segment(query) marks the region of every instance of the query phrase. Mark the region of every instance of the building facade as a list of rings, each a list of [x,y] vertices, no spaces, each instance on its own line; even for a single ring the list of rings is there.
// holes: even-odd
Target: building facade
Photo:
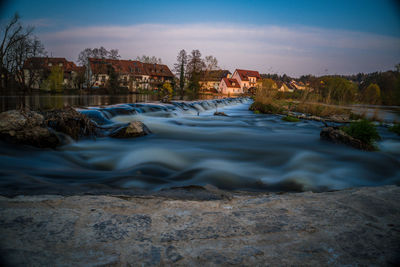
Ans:
[[[174,77],[168,66],[161,64],[157,64],[143,63],[139,61],[127,60],[101,59],[89,58],[88,63],[86,77],[89,83],[87,87],[92,88],[100,88],[107,87],[111,76],[117,77],[119,86],[127,88],[132,92],[137,92],[143,90],[153,90],[161,88],[164,82],[172,82]]]
[[[199,82],[200,86],[200,92],[203,93],[218,93],[220,83],[223,78],[230,78],[232,73],[228,70],[213,70],[211,71],[203,71],[200,73],[201,77]]]
[[[220,81],[219,88],[219,92],[226,95],[238,95],[243,93],[243,91],[239,83],[236,79],[230,78],[224,78]]]
[[[250,70],[236,69],[233,75],[232,74],[232,78],[237,80],[237,81],[240,85],[241,90],[242,88],[243,93],[248,93],[250,89],[256,88],[257,84],[257,81],[261,78],[259,72],[257,71]]]
[[[82,67],[77,67],[74,62],[68,61],[64,58],[40,57],[33,57],[28,59],[24,62],[23,69],[24,77],[23,77],[25,85],[30,88],[35,89],[42,89],[46,90],[49,88],[45,88],[45,81],[51,73],[54,68],[57,67],[61,69],[63,74],[62,80],[62,84],[64,89],[71,89],[76,87],[75,80],[79,72],[83,70]]]

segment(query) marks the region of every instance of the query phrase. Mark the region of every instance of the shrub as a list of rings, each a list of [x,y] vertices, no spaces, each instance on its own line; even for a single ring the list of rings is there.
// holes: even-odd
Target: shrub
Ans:
[[[367,120],[362,120],[355,122],[349,124],[351,125],[344,127],[342,127],[342,130],[354,138],[355,138],[367,144],[372,145],[376,141],[382,139],[377,131],[376,126],[371,122]]]
[[[290,115],[283,117],[282,116],[282,120],[289,122],[298,122],[301,120],[295,117],[289,116]]]
[[[389,131],[391,131],[397,134],[398,135],[400,135],[400,123],[395,123],[391,128],[390,126]]]
[[[254,102],[250,107],[249,109],[253,111],[257,111],[261,113],[268,114],[273,114],[280,113],[283,111],[282,108],[279,107],[269,103],[265,104],[264,104],[260,102]]]

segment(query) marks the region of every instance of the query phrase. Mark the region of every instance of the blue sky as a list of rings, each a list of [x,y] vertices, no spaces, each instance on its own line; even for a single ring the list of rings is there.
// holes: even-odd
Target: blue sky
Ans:
[[[35,25],[36,33],[53,55],[66,57],[71,60],[76,60],[78,52],[87,47],[104,46],[109,49],[117,47],[124,58],[134,58],[138,55],[146,54],[161,57],[166,64],[172,66],[179,49],[183,48],[188,51],[198,48],[205,55],[212,54],[218,58],[221,66],[232,70],[237,67],[257,69],[261,72],[287,73],[296,76],[309,73],[320,75],[325,74],[366,72],[392,69],[395,64],[400,62],[400,6],[396,0],[373,0],[275,1],[234,0],[228,1],[86,1],[16,1],[8,1],[1,9],[2,19],[9,17],[16,11],[20,14],[26,24]]]

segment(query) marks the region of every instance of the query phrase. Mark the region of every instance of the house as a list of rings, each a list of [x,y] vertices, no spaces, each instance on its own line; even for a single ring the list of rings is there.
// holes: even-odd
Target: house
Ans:
[[[248,93],[250,88],[255,88],[257,85],[257,81],[261,78],[259,72],[257,71],[250,70],[236,69],[233,75],[232,74],[232,78],[237,80],[239,82],[242,93]]]
[[[293,87],[297,90],[306,90],[306,87],[303,82],[299,81],[301,82],[297,82],[294,80],[293,79],[290,83],[291,86]]]
[[[117,75],[119,86],[127,88],[132,92],[136,92],[139,90],[151,90],[160,88],[164,82],[168,81],[172,82],[174,77],[167,65],[159,64],[143,63],[139,61],[127,60],[101,59],[93,58],[89,58],[88,61],[87,71],[86,75],[89,82],[89,87],[99,88],[107,86],[107,81],[109,81],[111,73],[113,72]]]
[[[47,79],[54,67],[58,67],[62,69],[63,75],[63,87],[67,89],[75,88],[74,80],[79,73],[80,69],[74,62],[68,61],[64,58],[42,57],[33,57],[28,59],[24,62],[23,69],[24,76],[23,78],[26,86],[34,89],[38,89],[44,86],[43,82]]]
[[[222,78],[219,85],[219,92],[223,94],[229,95],[233,95],[242,94],[243,92],[239,82],[235,79],[231,78]]]
[[[200,82],[199,80],[200,88],[200,92],[204,93],[211,92],[218,92],[219,86],[220,83],[223,78],[230,78],[232,73],[228,70],[212,70],[210,71],[202,71],[200,74]]]
[[[277,86],[279,92],[292,92],[295,91],[291,88],[289,88],[287,84],[281,81],[278,81],[276,82]]]

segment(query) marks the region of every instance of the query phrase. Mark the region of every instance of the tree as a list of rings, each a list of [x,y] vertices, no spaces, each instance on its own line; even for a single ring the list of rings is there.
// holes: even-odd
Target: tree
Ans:
[[[218,61],[215,56],[214,58],[212,55],[208,55],[210,56],[206,56],[205,59],[204,64],[205,62],[205,70],[208,71],[217,70],[219,69],[218,65]]]
[[[162,62],[161,58],[158,58],[154,56],[149,57],[151,56],[142,55],[140,58],[139,56],[135,59],[143,63],[160,64],[162,64]]]
[[[177,63],[174,64],[174,69],[175,73],[179,76],[179,86],[181,99],[183,99],[185,83],[185,67],[187,63],[187,55],[185,50],[183,48],[178,54],[177,59]]]
[[[163,87],[162,85],[162,90],[163,100],[166,102],[168,102],[171,98],[173,94],[173,90],[171,84],[168,82],[164,82]]]
[[[19,88],[25,92],[29,92],[32,87],[34,83],[39,83],[42,78],[41,74],[36,71],[41,67],[39,66],[35,66],[35,62],[30,63],[29,69],[23,69],[24,62],[28,59],[32,57],[42,57],[47,55],[43,45],[35,36],[31,38],[26,38],[15,44],[10,54],[11,62],[14,62],[11,66],[11,71],[14,75]]]
[[[108,64],[107,66],[107,70],[109,78],[107,82],[107,87],[111,92],[116,93],[116,91],[119,87],[119,75],[115,70],[111,64]]]
[[[378,85],[374,83],[371,83],[364,91],[362,97],[363,102],[371,104],[380,104],[381,100],[381,91]]]
[[[54,66],[52,66],[50,74],[44,82],[43,81],[42,88],[48,90],[49,90],[55,93],[58,93],[62,91],[63,87],[63,74],[64,74],[63,70],[60,66],[56,65]]]
[[[34,77],[31,72],[27,74],[31,77],[25,77],[25,73],[23,71],[23,65],[26,59],[35,56],[41,56],[45,55],[44,47],[38,39],[32,35],[33,31],[33,27],[24,28],[21,24],[19,15],[17,13],[4,25],[0,29],[0,88],[4,89],[8,88],[9,82],[17,83],[17,86],[25,93],[31,86]],[[27,81],[28,86],[24,85]]]
[[[199,85],[200,77],[200,72],[204,69],[205,65],[204,61],[202,60],[200,51],[198,50],[193,50],[189,56],[188,58],[188,62],[186,68],[189,81],[188,87],[189,91],[193,94],[193,96],[197,95],[200,89],[200,83]]]
[[[102,46],[99,48],[87,48],[80,52],[78,56],[78,63],[81,65],[86,67],[86,87],[88,88],[92,88],[95,82],[98,78],[99,73],[96,71],[91,69],[89,65],[89,58],[104,59],[117,59],[121,56],[118,53],[118,49],[112,49],[109,51],[103,47]],[[96,67],[99,67],[101,69],[102,65],[107,63],[104,61],[105,62],[100,61],[99,64],[96,64]],[[92,80],[90,76],[90,75],[94,75],[94,79]]]
[[[342,103],[348,103],[354,100],[358,90],[356,84],[344,78],[338,77],[337,76],[333,77],[327,77],[322,78],[322,84],[320,88],[321,94],[323,99],[327,104],[332,102],[341,104]]]

